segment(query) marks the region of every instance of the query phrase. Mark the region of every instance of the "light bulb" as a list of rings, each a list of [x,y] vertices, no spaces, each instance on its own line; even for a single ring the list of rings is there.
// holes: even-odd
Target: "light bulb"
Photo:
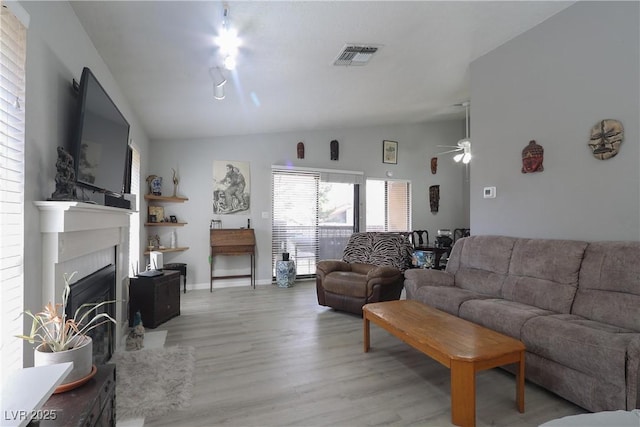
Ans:
[[[456,162],[460,162],[463,158],[464,154],[462,153],[460,153],[456,155],[453,158],[453,160]]]
[[[231,56],[227,56],[224,60],[224,67],[228,70],[234,70],[236,66],[236,62],[235,58]]]
[[[471,158],[471,154],[468,152],[464,154],[462,160],[463,164],[468,164],[470,162]]]

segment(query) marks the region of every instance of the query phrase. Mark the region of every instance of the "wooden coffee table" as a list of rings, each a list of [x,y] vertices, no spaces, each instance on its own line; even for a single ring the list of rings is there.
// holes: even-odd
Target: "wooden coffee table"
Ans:
[[[370,334],[369,323],[373,322],[393,335],[447,367],[451,372],[451,418],[453,424],[463,426],[475,426],[476,412],[476,372],[508,364],[515,363],[519,365],[516,375],[516,402],[519,412],[524,412],[525,346],[520,341],[462,319],[413,300],[400,300],[367,304],[363,308],[364,334],[364,351],[368,352],[370,345]]]

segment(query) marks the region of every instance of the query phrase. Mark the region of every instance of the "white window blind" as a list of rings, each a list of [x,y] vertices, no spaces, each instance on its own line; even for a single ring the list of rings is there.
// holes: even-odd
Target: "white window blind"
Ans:
[[[288,252],[294,261],[295,254],[309,253],[315,255],[318,251],[318,197],[320,177],[319,173],[310,172],[272,169],[272,272],[275,277],[275,262],[280,259],[283,252]],[[315,272],[315,265],[310,268]],[[301,271],[297,271],[300,277]]]
[[[130,216],[129,254],[130,265],[129,268],[129,273],[130,277],[134,277],[137,274],[135,270],[140,271],[139,261],[140,253],[140,214],[134,214]],[[133,146],[131,146],[131,185],[130,192],[136,195],[136,205],[130,208],[137,212],[141,211],[139,208],[141,195],[140,188],[140,152]]]
[[[410,231],[411,223],[411,185],[409,181],[399,180],[388,181],[382,180],[368,179],[366,183],[366,231],[402,232]]]
[[[0,235],[0,328],[2,333],[0,351],[0,365],[5,375],[22,367],[23,341],[13,337],[23,333],[23,319],[20,315],[23,309],[24,262],[24,180],[25,78],[26,41],[26,27],[3,3],[0,9]]]

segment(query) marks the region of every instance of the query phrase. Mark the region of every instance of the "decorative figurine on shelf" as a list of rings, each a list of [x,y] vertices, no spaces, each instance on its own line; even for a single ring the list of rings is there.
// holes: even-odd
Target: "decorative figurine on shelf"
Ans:
[[[179,178],[177,175],[176,170],[172,168],[173,174],[173,178],[172,178],[174,186],[173,194],[173,198],[177,196],[177,191],[179,183]]]
[[[339,160],[339,142],[336,140],[332,140],[330,143],[330,159],[333,160]]]
[[[52,194],[50,200],[66,201],[73,200],[77,200],[76,185],[76,180],[73,157],[61,147],[57,147],[56,176],[55,175],[56,189]]]
[[[536,143],[535,140],[531,140],[527,146],[522,150],[522,167],[521,172],[524,173],[542,172],[544,170],[543,163],[544,150],[542,146]]]
[[[611,158],[617,155],[624,138],[624,129],[622,124],[620,121],[612,119],[602,120],[592,127],[590,134],[590,140],[588,145],[597,159],[604,160]]]
[[[300,159],[304,159],[305,153],[305,147],[303,142],[298,142],[297,147],[297,158]]]
[[[146,181],[149,186],[149,194],[160,196],[162,195],[162,177],[160,177],[156,175],[151,175],[146,178]]]
[[[126,351],[138,350],[142,349],[144,346],[143,342],[144,338],[145,330],[141,319],[141,315],[140,311],[137,311],[134,316],[133,322],[133,326],[130,330],[128,335],[126,339]]]

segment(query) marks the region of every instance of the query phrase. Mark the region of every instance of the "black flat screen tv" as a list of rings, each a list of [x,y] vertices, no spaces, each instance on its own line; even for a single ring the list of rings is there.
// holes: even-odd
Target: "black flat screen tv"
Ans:
[[[127,169],[129,134],[130,125],[88,67],[84,67],[79,86],[76,129],[73,139],[74,145],[75,168],[77,185],[98,192],[114,195],[121,195],[124,191]]]

